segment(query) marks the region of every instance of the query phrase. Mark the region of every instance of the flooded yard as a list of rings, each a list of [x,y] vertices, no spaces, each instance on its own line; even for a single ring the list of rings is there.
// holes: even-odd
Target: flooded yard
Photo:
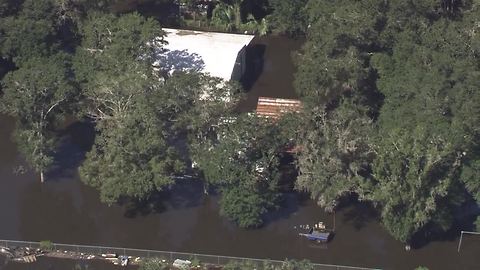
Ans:
[[[317,263],[335,264],[388,269],[412,269],[421,265],[434,269],[480,269],[480,238],[468,237],[464,240],[461,253],[457,253],[458,234],[428,243],[417,249],[405,252],[403,244],[393,239],[381,226],[374,211],[365,204],[352,203],[342,209],[334,216],[325,212],[302,194],[288,193],[282,209],[269,215],[263,228],[252,230],[240,229],[219,215],[217,197],[204,197],[201,183],[195,180],[185,181],[175,187],[173,191],[166,193],[152,205],[121,205],[109,207],[101,203],[97,191],[81,183],[76,170],[91,139],[92,129],[86,124],[72,123],[65,130],[64,141],[58,154],[64,165],[53,170],[45,184],[40,184],[38,177],[24,163],[11,139],[14,123],[12,118],[0,116],[0,239],[25,240],[33,241],[48,240],[55,242],[189,252],[220,255],[278,259],[307,259]],[[259,70],[256,78],[245,82],[251,89],[246,102],[240,107],[247,112],[253,109],[259,96],[295,97],[292,85],[294,68],[291,59],[291,52],[299,48],[301,42],[279,37],[266,37],[254,39],[255,52],[264,58],[256,64]],[[324,221],[330,229],[334,224],[335,217],[335,236],[328,245],[314,244],[298,236],[298,225]],[[42,259],[35,265],[0,265],[0,269],[73,269],[78,262],[54,261]],[[92,264],[88,269],[114,269],[109,266]]]

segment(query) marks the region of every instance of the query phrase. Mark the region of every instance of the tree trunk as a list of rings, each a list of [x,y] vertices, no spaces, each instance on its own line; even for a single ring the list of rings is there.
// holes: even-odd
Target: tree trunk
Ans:
[[[209,195],[208,188],[208,184],[206,183],[205,182],[203,186],[204,192],[205,195]]]
[[[235,25],[237,29],[236,30],[238,31],[242,22],[241,17],[241,9],[240,4],[235,4],[234,8],[235,18]]]
[[[41,171],[40,172],[40,177],[41,183],[44,183],[45,178],[44,180],[44,174],[43,170]]]

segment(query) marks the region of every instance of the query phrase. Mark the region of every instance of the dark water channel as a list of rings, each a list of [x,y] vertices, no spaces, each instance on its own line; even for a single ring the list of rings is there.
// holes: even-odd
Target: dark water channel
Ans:
[[[64,166],[53,171],[45,184],[39,184],[39,177],[26,167],[10,137],[15,124],[11,118],[0,116],[0,239],[28,240],[35,241],[48,239],[55,242],[139,248],[274,259],[308,259],[314,262],[391,269],[413,269],[421,264],[432,269],[480,269],[480,238],[467,238],[462,245],[462,253],[457,253],[458,238],[431,242],[419,249],[406,252],[402,244],[392,239],[377,221],[374,213],[367,206],[356,204],[346,207],[336,214],[336,234],[332,242],[325,246],[313,244],[299,237],[295,226],[324,220],[329,227],[333,226],[333,216],[326,214],[310,200],[303,199],[297,194],[290,194],[281,210],[269,216],[267,224],[262,229],[252,230],[239,229],[219,215],[216,198],[203,196],[200,185],[195,182],[181,184],[152,211],[124,206],[109,207],[99,202],[98,192],[84,185],[79,180],[76,170],[90,139],[86,127],[75,122],[66,128],[63,144],[58,155]],[[258,78],[251,82],[252,88],[244,108],[253,110],[258,96],[294,97],[292,88],[293,68],[290,58],[292,50],[298,48],[299,42],[278,37],[256,38],[254,43],[263,55],[262,72]],[[38,265],[0,265],[0,269],[72,269],[76,262],[61,261],[57,263],[44,259]],[[88,269],[110,269],[105,265],[97,265]]]

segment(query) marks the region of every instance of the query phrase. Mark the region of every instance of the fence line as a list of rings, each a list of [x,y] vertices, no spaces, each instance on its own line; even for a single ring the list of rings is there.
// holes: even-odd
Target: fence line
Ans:
[[[457,252],[460,252],[461,245],[462,243],[463,235],[465,234],[476,235],[480,235],[480,232],[463,231],[461,231],[461,232],[461,237],[460,237],[457,249]]]
[[[172,261],[175,259],[192,260],[197,260],[203,263],[208,263],[220,265],[224,265],[231,262],[243,263],[246,262],[256,263],[258,265],[268,263],[280,266],[284,264],[284,261],[267,259],[258,259],[252,258],[202,254],[181,252],[164,251],[143,249],[113,247],[84,245],[79,245],[52,243],[54,250],[58,250],[64,252],[72,252],[96,255],[112,253],[120,255],[126,255],[135,257],[150,258],[157,258]],[[10,240],[0,240],[0,247],[2,246],[8,248],[18,247],[25,248],[40,248],[41,242]],[[320,270],[379,270],[379,269],[360,267],[337,265],[312,263],[315,269]]]

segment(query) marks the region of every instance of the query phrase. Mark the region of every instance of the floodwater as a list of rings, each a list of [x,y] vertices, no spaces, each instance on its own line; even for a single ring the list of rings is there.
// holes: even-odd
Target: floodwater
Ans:
[[[137,207],[130,205],[108,207],[100,202],[98,194],[95,190],[82,184],[79,180],[76,168],[83,158],[83,154],[91,142],[91,127],[85,124],[73,123],[67,126],[63,135],[64,140],[57,156],[63,167],[51,171],[45,184],[39,184],[39,177],[26,166],[10,136],[15,124],[11,118],[0,115],[0,239],[25,240],[35,241],[46,240],[62,243],[114,246],[246,257],[280,259],[308,259],[317,263],[336,264],[387,269],[412,269],[421,265],[434,269],[480,269],[480,238],[468,237],[463,241],[461,253],[457,253],[457,236],[428,243],[420,248],[408,252],[384,230],[377,220],[376,214],[366,205],[354,204],[344,208],[334,216],[325,213],[311,201],[295,193],[287,194],[285,203],[280,210],[268,216],[264,227],[254,230],[241,230],[219,215],[216,197],[204,197],[200,183],[193,180],[180,184],[171,192],[165,195],[152,207]],[[278,37],[256,38],[257,49],[264,57],[262,72],[258,78],[249,82],[252,89],[245,106],[253,108],[259,96],[295,97],[292,89],[293,67],[290,58],[292,50],[298,48],[300,42]],[[336,236],[328,245],[317,245],[299,237],[296,225],[325,221],[328,227],[332,227],[335,219]],[[72,269],[77,262],[54,261],[43,258],[39,263],[28,266],[12,264],[0,265],[0,269]],[[93,265],[90,269],[107,269],[107,266]]]
[[[292,59],[294,52],[300,48],[303,42],[302,40],[297,40],[289,39],[279,36],[269,36],[267,37],[255,37],[247,49],[247,65],[246,78],[242,81],[244,88],[249,89],[249,91],[245,101],[240,104],[240,110],[246,112],[255,110],[258,99],[260,97],[297,98],[292,86],[295,70]]]

